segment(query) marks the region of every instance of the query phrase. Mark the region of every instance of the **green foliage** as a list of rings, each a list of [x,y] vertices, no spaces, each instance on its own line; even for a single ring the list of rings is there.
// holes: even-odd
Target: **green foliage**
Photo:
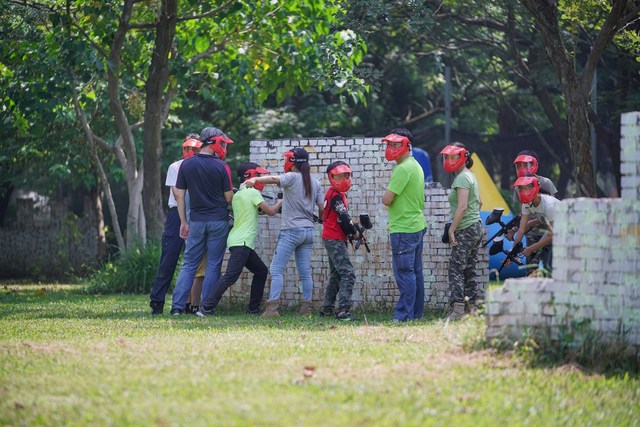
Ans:
[[[161,244],[154,242],[146,244],[146,247],[134,246],[128,248],[126,252],[114,260],[108,261],[91,277],[87,288],[87,292],[93,294],[116,294],[120,293],[135,294],[146,294],[150,291],[158,269],[161,252]]]

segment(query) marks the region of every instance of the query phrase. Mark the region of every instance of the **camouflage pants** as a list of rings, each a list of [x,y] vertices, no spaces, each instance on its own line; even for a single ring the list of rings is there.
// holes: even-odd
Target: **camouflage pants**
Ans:
[[[328,309],[333,309],[335,305],[336,297],[338,297],[338,306],[340,311],[348,311],[351,306],[351,299],[355,277],[355,273],[352,265],[349,259],[347,242],[339,240],[324,240],[324,244],[328,254],[330,271],[329,283],[325,290],[323,308]]]
[[[455,235],[458,245],[452,247],[449,266],[450,303],[459,302],[464,302],[466,296],[471,302],[475,302],[477,298],[476,267],[476,261],[482,237],[482,224],[478,222],[462,230],[455,230]]]

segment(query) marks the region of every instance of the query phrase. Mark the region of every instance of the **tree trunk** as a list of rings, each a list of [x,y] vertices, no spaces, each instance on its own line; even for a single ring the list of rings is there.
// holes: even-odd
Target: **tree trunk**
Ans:
[[[568,140],[579,196],[597,197],[595,178],[591,162],[590,131],[588,116],[588,94],[582,80],[575,69],[575,60],[565,48],[558,20],[558,12],[555,1],[549,0],[542,1],[536,0],[520,0],[521,4],[532,14],[536,22],[537,31],[545,47],[545,51],[558,78],[565,98],[567,109]],[[591,78],[587,75],[582,75],[582,79]],[[594,58],[589,58],[589,62]]]
[[[125,42],[135,0],[126,0],[123,5],[118,27],[116,31],[109,55],[110,65],[107,70],[108,89],[110,110],[114,116],[114,120],[120,136],[116,145],[116,152],[119,161],[124,170],[129,194],[129,207],[127,217],[126,246],[136,242],[146,243],[146,235],[140,235],[140,205],[142,201],[142,172],[138,170],[137,152],[133,133],[120,99],[120,71],[122,46]]]
[[[102,202],[102,193],[99,189],[94,187],[91,191],[90,195],[93,205],[93,213],[95,216],[95,222],[97,230],[98,246],[98,256],[99,260],[104,259],[107,253],[106,240],[106,236],[104,228],[104,218]]]
[[[151,62],[146,87],[146,101],[144,119],[144,181],[143,202],[146,221],[146,230],[150,239],[159,239],[163,230],[164,214],[162,206],[161,164],[162,146],[162,129],[168,108],[164,109],[170,102],[171,93],[165,93],[169,76],[169,58],[175,35],[177,19],[177,0],[162,0],[162,9],[157,25],[154,51]]]
[[[574,167],[577,188],[579,196],[592,197],[597,197],[595,177],[593,172],[592,157],[590,141],[591,136],[590,131],[590,124],[588,116],[588,96],[582,92],[579,88],[574,88],[570,83],[565,92],[565,96],[567,103],[568,125],[568,134],[572,160]]]

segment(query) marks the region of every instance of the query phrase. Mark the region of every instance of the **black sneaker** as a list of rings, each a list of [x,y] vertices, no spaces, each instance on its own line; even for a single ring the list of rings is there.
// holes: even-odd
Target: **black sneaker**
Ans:
[[[184,314],[184,310],[176,308],[172,308],[170,312],[170,315],[175,316],[179,316]]]
[[[326,317],[330,317],[334,316],[334,312],[332,307],[322,307],[321,311],[319,312],[320,316]]]
[[[191,306],[193,305],[189,306],[188,311],[187,309],[187,314],[194,315],[196,315],[199,310],[199,306]]]
[[[205,317],[214,316],[214,309],[207,309],[203,306],[201,306],[197,312],[195,314],[199,317]]]
[[[159,315],[163,314],[163,310],[164,304],[163,302],[151,301],[150,302],[150,306],[152,310],[152,315]]]
[[[249,310],[249,308],[246,312],[246,314],[253,315],[260,315],[261,313],[260,309],[259,308],[254,310]]]
[[[342,311],[337,314],[336,315],[336,319],[342,321],[352,321],[356,320],[349,311]]]

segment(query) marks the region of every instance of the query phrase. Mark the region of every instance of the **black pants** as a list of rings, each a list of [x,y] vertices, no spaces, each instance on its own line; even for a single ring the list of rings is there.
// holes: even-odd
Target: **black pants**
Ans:
[[[170,286],[179,258],[181,252],[186,242],[179,236],[180,220],[177,208],[170,208],[165,223],[164,231],[162,237],[162,249],[159,267],[157,273],[150,295],[151,302],[164,304],[166,294]]]
[[[206,296],[202,303],[203,307],[208,310],[214,309],[219,303],[225,291],[236,282],[245,267],[253,274],[251,288],[249,305],[248,310],[254,312],[258,310],[263,296],[265,284],[268,274],[268,269],[254,250],[245,246],[235,246],[229,248],[230,252],[226,271],[214,285],[210,294]]]

